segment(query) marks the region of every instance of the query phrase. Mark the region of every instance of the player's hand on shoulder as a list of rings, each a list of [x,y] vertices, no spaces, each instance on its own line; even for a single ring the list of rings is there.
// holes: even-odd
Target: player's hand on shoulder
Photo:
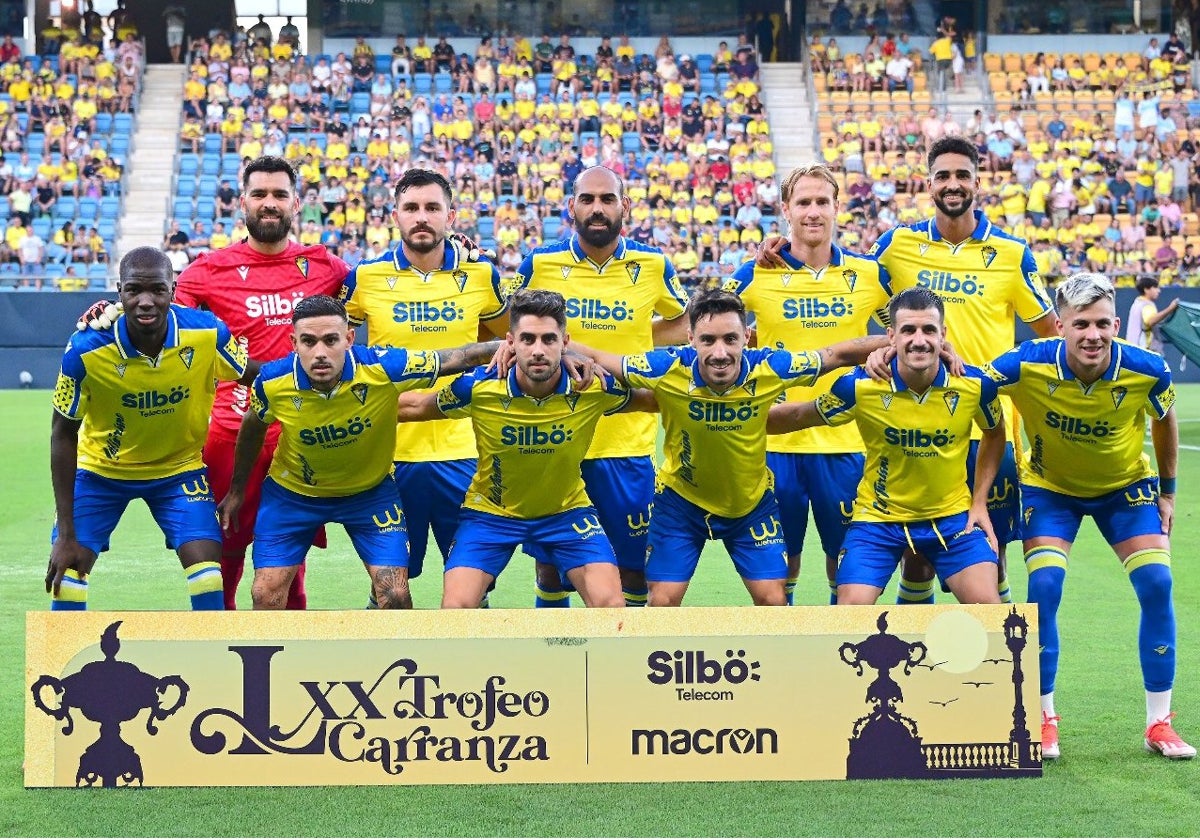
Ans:
[[[755,262],[757,266],[765,268],[783,268],[787,265],[781,255],[782,249],[790,242],[785,236],[767,236],[761,244]]]
[[[588,357],[576,354],[569,351],[563,354],[563,362],[568,374],[579,390],[585,390],[590,387],[596,376],[604,370]]]
[[[83,331],[88,329],[100,331],[111,329],[114,323],[123,312],[123,306],[120,301],[99,300],[82,313],[76,325],[77,331]]]
[[[501,341],[496,351],[486,369],[488,372],[495,371],[499,379],[506,377],[511,369],[515,358],[515,351],[511,345],[506,341]]]
[[[474,240],[464,234],[451,231],[446,238],[456,252],[459,262],[478,262],[482,258],[495,259],[495,252],[483,251]]]
[[[887,381],[891,376],[891,363],[895,355],[895,349],[890,346],[883,346],[872,352],[863,365],[864,369],[871,378],[877,381]]]
[[[951,375],[956,376],[962,376],[965,372],[965,362],[957,353],[952,344],[948,341],[944,341],[940,356],[941,360],[947,367]]]

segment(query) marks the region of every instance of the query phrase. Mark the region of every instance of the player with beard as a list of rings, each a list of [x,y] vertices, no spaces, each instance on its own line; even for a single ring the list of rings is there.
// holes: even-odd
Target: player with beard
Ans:
[[[243,172],[240,204],[250,236],[247,240],[201,255],[179,275],[175,295],[177,303],[210,310],[226,323],[235,337],[244,343],[250,356],[264,362],[281,358],[291,352],[291,311],[296,303],[307,296],[336,293],[349,267],[321,245],[305,246],[288,240],[299,205],[295,171],[285,159],[265,155],[251,162]],[[221,499],[229,491],[237,434],[252,397],[248,387],[221,382],[218,389],[203,455],[215,497]],[[237,529],[223,529],[221,568],[226,609],[236,609],[236,591],[241,577],[248,545],[252,540],[262,482],[267,473],[278,441],[279,426],[273,425],[249,479]],[[288,594],[287,609],[305,609],[306,602],[302,565]],[[324,546],[324,533],[317,536],[316,545]]]
[[[601,165],[584,170],[576,179],[568,205],[576,233],[564,240],[537,248],[524,259],[514,280],[522,287],[559,292],[566,300],[567,330],[573,339],[592,348],[617,354],[650,352],[655,346],[676,345],[687,342],[686,295],[668,258],[658,249],[627,240],[620,232],[631,204],[619,176]],[[647,599],[645,571],[646,544],[655,485],[654,461],[657,427],[654,417],[633,414],[602,417],[582,467],[584,482],[615,551],[627,606],[643,606]],[[568,607],[570,601],[557,569],[532,545],[532,554],[537,560],[537,607]]]
[[[868,253],[888,275],[893,293],[919,286],[937,293],[946,305],[947,340],[966,364],[983,365],[1015,345],[1014,317],[1019,317],[1040,337],[1055,335],[1055,315],[1031,252],[1025,241],[996,228],[974,204],[979,188],[979,155],[973,144],[959,137],[944,137],[932,144],[928,154],[929,190],[935,206],[934,218],[892,229],[881,236]],[[1014,448],[1010,440],[989,498],[988,509],[1000,547],[1020,538],[1020,500]],[[910,552],[905,558],[897,603],[933,603],[933,567]],[[889,377],[890,350],[878,351],[867,366],[881,380]],[[1011,600],[1001,549],[998,587],[1002,602]],[[1010,399],[1001,397],[1008,429],[1015,437],[1017,427]],[[982,431],[977,426],[973,429],[969,469],[973,468]],[[778,252],[785,240],[774,240],[763,252]],[[764,258],[764,264],[784,265],[777,256]]]

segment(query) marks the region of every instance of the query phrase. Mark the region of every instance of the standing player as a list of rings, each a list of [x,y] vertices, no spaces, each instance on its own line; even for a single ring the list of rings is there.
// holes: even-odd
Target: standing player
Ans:
[[[837,570],[838,604],[874,604],[891,578],[899,554],[907,549],[929,557],[938,576],[961,603],[999,603],[996,580],[997,547],[987,508],[988,490],[999,466],[1005,442],[997,386],[978,368],[967,367],[961,376],[952,375],[940,359],[946,333],[944,303],[929,289],[913,288],[897,294],[890,302],[888,336],[894,353],[890,376],[883,383],[870,378],[862,367],[841,376],[829,392],[814,401],[782,404],[771,409],[769,430],[780,433],[823,423],[838,424],[856,418],[866,446],[866,465]],[[973,491],[968,488],[968,461],[973,421],[984,429],[975,466],[978,481]]]
[[[568,331],[574,339],[594,348],[615,353],[650,351],[653,347],[686,343],[687,323],[682,316],[688,299],[670,262],[659,249],[638,244],[621,236],[622,223],[631,206],[619,176],[601,165],[584,170],[576,179],[567,205],[577,232],[564,240],[535,249],[520,265],[516,280],[525,287],[559,292],[565,297]],[[646,604],[645,560],[651,500],[654,494],[654,454],[657,424],[653,417],[624,416],[603,419],[582,467],[585,484],[616,552],[627,606]],[[568,607],[570,598],[553,566],[534,553],[538,561],[536,605],[540,607]]]
[[[266,361],[280,358],[291,351],[291,311],[298,301],[310,295],[335,293],[349,268],[321,245],[303,246],[288,239],[299,204],[295,172],[284,158],[265,156],[252,161],[244,170],[239,202],[249,233],[248,240],[201,255],[179,275],[175,294],[178,304],[208,309],[224,321],[252,358]],[[242,419],[249,407],[249,387],[223,382],[218,388],[203,456],[215,496],[223,498],[230,487],[236,438]],[[223,528],[221,565],[226,609],[236,609],[236,589],[242,574],[247,547],[253,539],[260,489],[279,438],[277,425],[268,432],[266,442],[250,476],[236,529]],[[306,599],[301,565],[288,596],[287,609],[305,609]],[[316,544],[324,546],[324,534],[318,534]]]
[[[1031,448],[1022,466],[1025,559],[1029,574],[1029,600],[1038,604],[1039,618],[1043,758],[1060,757],[1054,694],[1059,651],[1057,620],[1070,551],[1083,518],[1091,515],[1128,574],[1141,608],[1138,646],[1146,696],[1145,748],[1173,759],[1192,759],[1196,752],[1171,727],[1171,701],[1176,655],[1169,534],[1173,523],[1178,459],[1178,430],[1170,371],[1161,356],[1115,339],[1120,330],[1113,287],[1103,275],[1083,273],[1071,277],[1057,289],[1060,338],[1025,343],[994,360],[987,371],[1011,397],[1019,410]],[[1157,476],[1143,450],[1147,410],[1157,466]]]
[[[602,416],[627,408],[631,395],[605,374],[586,387],[576,387],[563,366],[562,355],[568,344],[566,305],[561,295],[540,289],[515,292],[510,304],[511,326],[506,339],[516,364],[505,375],[484,367],[458,378],[439,393],[401,398],[399,416],[402,421],[428,421],[446,417],[470,417],[478,449],[478,465],[465,499],[459,527],[446,561],[442,607],[475,608],[520,544],[539,552],[580,594],[587,606],[621,607],[623,600],[612,547],[587,491],[579,468]]]
[[[797,330],[803,330],[804,342],[811,347],[866,336],[870,319],[885,320],[890,291],[886,274],[875,261],[843,250],[833,243],[838,203],[838,184],[831,170],[821,164],[794,169],[782,185],[783,212],[792,232],[792,240],[779,251],[779,267],[745,263],[724,286],[738,293],[756,318],[757,346],[777,348],[796,342]],[[850,522],[856,490],[863,473],[863,441],[854,424],[823,426],[768,438],[766,463],[774,476],[788,558],[787,596],[790,605],[799,572],[810,504],[825,554],[831,602],[836,601],[836,558]],[[829,389],[838,374],[827,370],[813,386],[793,385],[786,392],[789,401],[806,401]]]
[[[412,608],[408,579],[408,533],[391,460],[396,433],[397,392],[432,386],[439,375],[457,373],[487,361],[497,348],[494,342],[431,352],[356,346],[343,304],[324,294],[298,301],[292,311],[294,353],[264,366],[253,386],[252,411],[245,415],[239,432],[230,491],[220,504],[223,527],[235,527],[250,475],[272,421],[279,420],[279,446],[262,487],[262,501],[255,527],[253,600],[255,609],[283,609],[291,580],[302,562],[313,531],[330,522],[343,523],[372,580],[373,598],[383,608]]]
[[[508,331],[507,305],[498,270],[489,260],[467,262],[445,239],[455,217],[450,184],[440,173],[423,169],[409,169],[396,185],[393,219],[401,234],[401,245],[373,260],[361,263],[348,275],[339,293],[353,324],[366,324],[372,345],[403,347],[413,352],[472,342],[486,331],[501,337]],[[430,528],[444,560],[458,526],[460,509],[475,468],[476,448],[469,419],[444,419],[419,426],[400,426],[395,439],[395,474],[408,526],[410,545],[409,578],[421,574]]]
[[[744,304],[735,293],[711,289],[695,296],[688,306],[689,348],[621,356],[576,345],[578,350],[590,356],[628,386],[653,390],[663,416],[665,460],[654,499],[645,564],[650,606],[680,606],[707,539],[722,539],[755,605],[786,605],[787,552],[766,452],[766,425],[769,406],[793,383],[813,385],[823,370],[859,363],[885,339],[864,337],[818,351],[793,353],[783,349],[746,349],[749,338]]]
[[[121,261],[119,295],[125,311],[109,331],[79,331],[72,338],[65,352],[54,396],[51,447],[51,471],[57,516],[46,584],[54,610],[86,610],[88,575],[131,499],[143,498],[184,568],[193,609],[221,610],[220,537],[214,497],[200,455],[217,381],[252,380],[245,352],[223,323],[210,314],[171,305],[174,275],[166,255],[154,247],[133,248]]]

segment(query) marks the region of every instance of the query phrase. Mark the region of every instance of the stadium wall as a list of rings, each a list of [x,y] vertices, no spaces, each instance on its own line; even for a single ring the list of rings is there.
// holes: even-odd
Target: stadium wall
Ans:
[[[25,293],[0,293],[0,386],[0,390],[20,388],[20,372],[27,371],[32,375],[34,388],[49,389],[54,386],[63,349],[81,313],[96,300],[95,294],[87,292]],[[1166,356],[1179,382],[1200,382],[1200,365],[1187,365],[1181,369],[1179,351],[1168,343]],[[1174,296],[1193,303],[1200,303],[1200,288],[1179,288],[1165,287],[1160,302],[1165,306]],[[1117,309],[1123,319],[1136,295],[1135,289],[1123,288],[1118,290]],[[1020,339],[1032,338],[1033,334],[1026,326],[1020,325],[1017,332]]]

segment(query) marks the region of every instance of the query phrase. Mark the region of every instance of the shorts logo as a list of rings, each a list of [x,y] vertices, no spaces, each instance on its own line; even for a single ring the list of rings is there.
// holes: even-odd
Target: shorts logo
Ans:
[[[1119,409],[1128,392],[1127,388],[1120,386],[1112,388],[1111,394],[1114,405],[1114,407]]]
[[[577,522],[572,522],[571,526],[574,531],[582,537],[586,539],[597,533],[603,533],[603,529],[597,515],[587,515]]]
[[[960,401],[960,394],[956,391],[949,391],[942,395],[947,408],[951,415],[954,415]]]
[[[1134,490],[1129,490],[1125,491],[1124,496],[1125,500],[1132,506],[1137,506],[1155,503],[1156,496],[1152,490],[1144,487],[1138,487]]]
[[[379,514],[373,514],[372,519],[377,528],[383,531],[404,530],[404,518],[402,510],[398,504],[394,504],[391,509],[386,510],[382,516]]]
[[[1028,525],[1034,512],[1034,506],[1026,506],[1023,511],[1023,519],[1025,524]]]
[[[194,348],[190,346],[185,346],[179,350],[179,356],[186,368],[190,370],[195,352]]]
[[[368,394],[368,385],[361,383],[353,385],[350,389],[351,392],[360,403],[364,405]]]
[[[1008,478],[1004,478],[1002,486],[993,485],[989,490],[988,499],[989,508],[994,504],[998,505],[1007,501],[1010,496],[1016,489]]]
[[[650,523],[651,508],[648,506],[645,512],[639,512],[636,514],[627,514],[627,525],[631,534],[640,534],[646,531]]]
[[[201,477],[192,482],[180,484],[180,488],[185,495],[189,497],[206,497],[211,496],[211,492],[207,477]]]
[[[781,524],[773,514],[769,519],[769,521],[750,526],[749,531],[751,537],[758,543],[764,542],[779,536],[781,529]]]

